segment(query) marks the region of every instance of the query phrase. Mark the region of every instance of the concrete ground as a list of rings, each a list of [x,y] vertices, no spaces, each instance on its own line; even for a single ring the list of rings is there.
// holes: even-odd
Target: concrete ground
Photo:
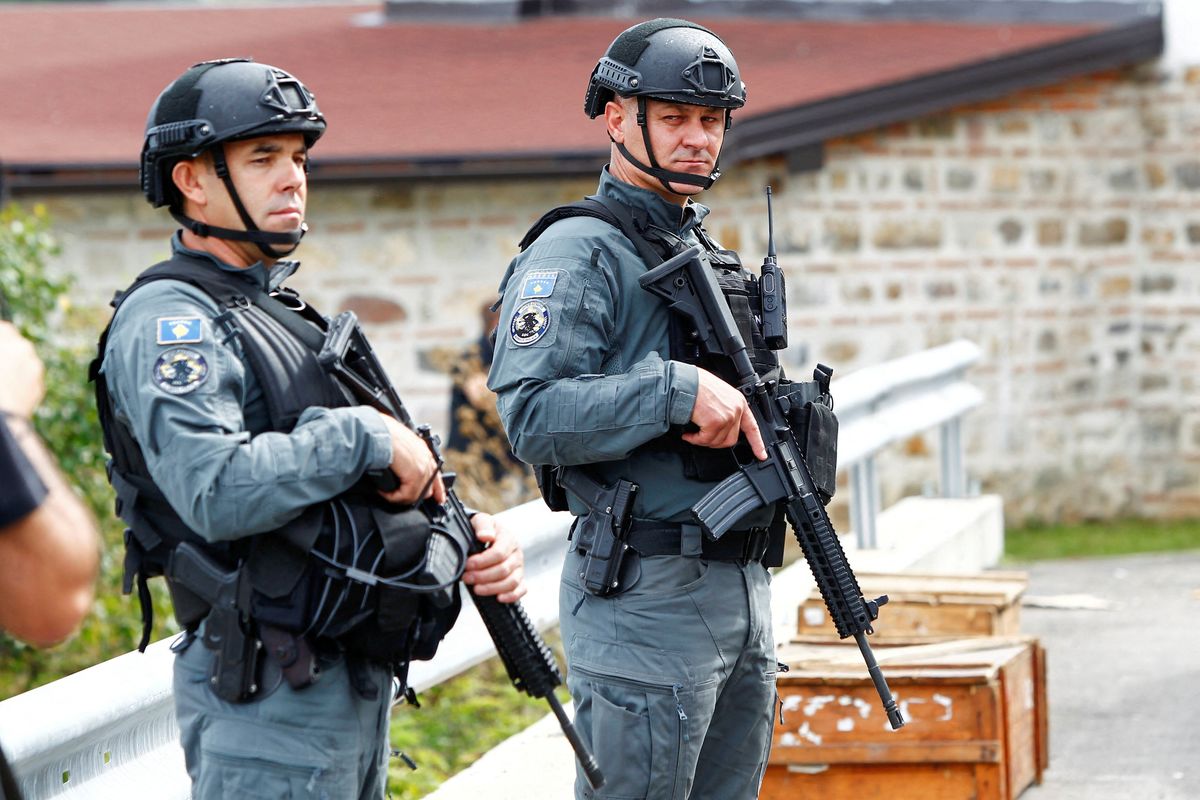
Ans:
[[[1022,632],[1038,636],[1047,650],[1050,717],[1050,764],[1042,783],[1021,794],[1021,800],[1195,800],[1200,797],[1200,618],[1200,552],[1038,562],[1027,566],[1031,578],[1021,619]],[[1035,607],[1036,602],[1063,608]]]

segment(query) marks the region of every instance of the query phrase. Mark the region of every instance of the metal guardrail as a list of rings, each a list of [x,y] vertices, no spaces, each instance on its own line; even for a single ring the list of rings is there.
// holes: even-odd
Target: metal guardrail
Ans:
[[[145,654],[130,653],[0,703],[0,739],[20,780],[26,800],[149,797],[164,800],[189,798],[190,786],[183,764],[173,706],[170,640],[152,644]],[[851,519],[861,547],[873,546],[879,491],[874,471],[874,456],[887,445],[937,425],[941,431],[942,492],[947,496],[963,496],[966,486],[959,421],[964,413],[981,402],[982,394],[963,380],[964,371],[979,358],[978,346],[960,341],[853,373],[833,383],[840,425],[839,468],[851,468]],[[557,585],[570,514],[552,514],[538,501],[498,514],[503,524],[517,532],[526,556],[527,612],[540,629],[558,623]],[[492,656],[494,651],[479,616],[468,606],[433,661],[414,663],[409,680],[418,691],[437,684]]]
[[[940,490],[943,497],[965,497],[968,493],[961,425],[963,415],[983,402],[983,392],[965,381],[965,371],[980,359],[980,348],[972,342],[960,340],[855,372],[834,383],[835,408],[839,421],[838,468],[850,468],[850,517],[859,548],[874,549],[877,545],[875,521],[880,509],[880,492],[874,457],[887,446],[934,427],[939,429]]]

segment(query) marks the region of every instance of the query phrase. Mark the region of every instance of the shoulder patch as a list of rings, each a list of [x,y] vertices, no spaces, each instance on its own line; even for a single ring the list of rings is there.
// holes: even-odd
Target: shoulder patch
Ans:
[[[162,345],[187,344],[200,343],[203,339],[201,317],[187,317],[157,318],[157,344]]]
[[[534,344],[546,335],[550,327],[550,317],[549,310],[545,303],[535,299],[523,303],[517,307],[509,324],[510,337],[514,344],[522,347]]]
[[[168,350],[162,353],[155,362],[153,369],[153,381],[160,389],[174,395],[181,395],[189,393],[200,387],[209,377],[209,367],[203,355],[195,350],[181,347]]]
[[[547,298],[552,296],[559,273],[555,270],[547,271],[530,271],[525,276],[519,299],[540,298]]]

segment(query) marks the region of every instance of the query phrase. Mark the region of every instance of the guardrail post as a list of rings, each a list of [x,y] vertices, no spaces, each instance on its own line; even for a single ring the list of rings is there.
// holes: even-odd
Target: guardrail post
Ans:
[[[963,498],[967,496],[967,481],[962,433],[961,417],[955,417],[944,422],[939,426],[940,442],[940,485],[942,496],[949,498]]]
[[[851,485],[850,512],[851,526],[855,532],[857,544],[860,549],[873,549],[877,547],[876,518],[879,511],[879,486],[873,457],[868,457],[855,464],[851,469]]]

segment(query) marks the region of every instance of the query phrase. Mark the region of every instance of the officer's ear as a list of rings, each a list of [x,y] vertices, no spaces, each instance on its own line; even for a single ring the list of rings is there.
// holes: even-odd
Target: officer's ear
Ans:
[[[207,194],[201,173],[211,171],[203,161],[207,156],[202,154],[199,158],[181,160],[174,165],[171,172],[172,180],[181,197],[185,200],[201,206],[207,205]]]
[[[625,132],[624,127],[628,121],[636,118],[636,104],[631,110],[628,104],[637,102],[630,98],[616,97],[605,104],[604,117],[608,135],[615,143],[625,143]]]

